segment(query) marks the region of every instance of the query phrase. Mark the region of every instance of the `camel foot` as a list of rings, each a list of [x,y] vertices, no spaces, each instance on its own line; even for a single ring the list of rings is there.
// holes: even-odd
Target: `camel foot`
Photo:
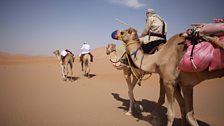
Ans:
[[[132,116],[132,112],[129,112],[129,111],[125,113],[125,115],[130,116]]]

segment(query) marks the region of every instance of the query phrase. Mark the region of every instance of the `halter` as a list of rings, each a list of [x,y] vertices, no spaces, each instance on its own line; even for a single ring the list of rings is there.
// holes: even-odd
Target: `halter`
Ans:
[[[124,52],[120,58],[118,59],[120,60],[114,61],[110,58],[110,62],[112,63],[116,63],[115,64],[119,62],[121,62],[121,60],[124,56],[126,52]],[[116,52],[116,50],[112,51],[111,50],[110,55],[112,52]],[[116,56],[116,58],[117,58],[117,57]]]

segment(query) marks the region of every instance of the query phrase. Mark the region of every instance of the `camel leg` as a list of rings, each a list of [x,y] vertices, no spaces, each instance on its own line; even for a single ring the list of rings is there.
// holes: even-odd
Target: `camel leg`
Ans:
[[[174,95],[174,87],[175,81],[173,80],[168,80],[170,81],[165,82],[167,81],[164,81],[164,85],[167,97],[168,102],[167,113],[167,120],[168,118],[167,126],[172,126],[174,119],[175,115],[174,110],[174,100],[175,102]]]
[[[181,121],[181,125],[184,126],[187,124],[186,117],[186,112],[184,99],[182,95],[181,94],[181,90],[178,84],[176,87],[175,85],[175,97],[179,105],[181,113],[182,120]]]
[[[191,126],[199,126],[194,116],[193,103],[193,87],[189,86],[190,87],[182,87],[184,97],[186,108],[186,113],[187,111],[186,117]]]
[[[65,66],[63,65],[61,65],[62,74],[63,80],[66,80],[65,73]]]
[[[81,61],[81,68],[83,72],[83,61]]]
[[[152,117],[153,116],[155,115],[156,117],[156,113],[157,114],[159,109],[165,102],[165,91],[162,78],[160,78],[160,93],[158,101],[156,106],[152,113]]]
[[[70,65],[70,73],[71,75],[70,80],[73,81],[73,64],[72,63],[68,64]]]
[[[88,62],[87,65],[87,77],[90,78],[90,62]]]
[[[123,69],[124,76],[126,80],[126,82],[128,86],[128,93],[130,102],[129,105],[128,112],[124,114],[128,115],[132,115],[133,113],[132,114],[132,109],[135,105],[133,104],[135,104],[135,100],[133,92],[133,90],[138,80],[136,79],[138,78],[133,77],[133,79],[131,82],[131,73],[130,69],[126,68],[128,69]]]
[[[66,66],[66,76],[65,74],[66,78],[68,78],[69,72],[68,67],[68,63]]]

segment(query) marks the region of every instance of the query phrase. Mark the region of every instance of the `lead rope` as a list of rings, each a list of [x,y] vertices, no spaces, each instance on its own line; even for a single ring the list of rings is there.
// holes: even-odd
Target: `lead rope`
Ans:
[[[135,77],[139,80],[139,78],[134,71],[129,59],[128,54],[129,53],[126,53],[127,61],[128,59],[128,64],[131,70],[131,71]]]
[[[145,74],[144,72],[143,74],[141,68],[144,56],[145,55],[142,56],[139,70],[140,70],[140,77],[137,76],[130,62],[130,60],[128,56],[128,53],[126,53],[127,61],[128,59],[128,64],[130,68],[132,73],[138,80],[138,85],[141,86],[141,84],[142,80],[146,80],[151,77],[152,73],[150,73],[150,74],[147,78],[143,79],[143,78]]]

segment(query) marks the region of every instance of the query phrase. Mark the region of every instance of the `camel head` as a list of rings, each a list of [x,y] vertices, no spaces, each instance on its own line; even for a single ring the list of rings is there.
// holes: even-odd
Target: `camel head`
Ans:
[[[60,51],[59,50],[55,50],[53,53],[54,55],[59,56],[60,55]]]
[[[112,38],[116,40],[120,40],[126,44],[127,44],[132,41],[134,40],[138,40],[139,41],[138,37],[137,30],[135,30],[135,29],[130,27],[130,28],[123,30],[118,30],[114,31],[111,35]]]
[[[108,55],[114,51],[116,51],[116,44],[111,43],[107,45],[106,48],[106,54]]]

